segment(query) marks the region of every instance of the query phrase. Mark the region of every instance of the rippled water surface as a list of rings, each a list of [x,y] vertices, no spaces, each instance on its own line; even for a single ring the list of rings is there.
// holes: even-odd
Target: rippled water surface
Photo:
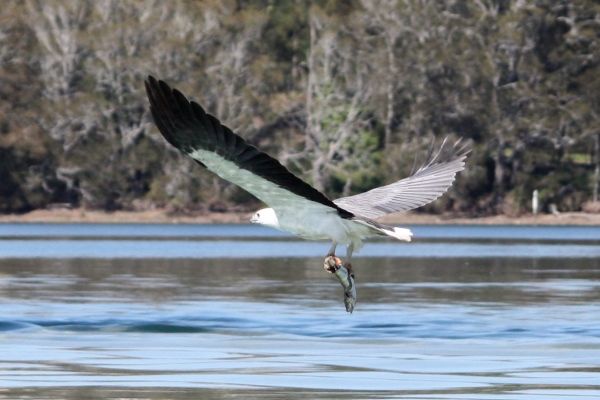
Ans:
[[[344,312],[341,287],[321,266],[329,244],[299,241],[276,231],[248,225],[176,225],[0,224],[0,399],[114,398],[127,399],[529,399],[600,399],[600,227],[414,226],[415,242],[408,244],[385,241],[369,242],[354,260],[359,298],[354,314]]]

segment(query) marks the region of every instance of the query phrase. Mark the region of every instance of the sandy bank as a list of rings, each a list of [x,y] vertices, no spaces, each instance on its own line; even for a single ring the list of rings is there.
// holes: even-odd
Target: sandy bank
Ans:
[[[8,214],[0,215],[0,222],[10,222],[83,223],[87,222],[96,223],[243,223],[249,220],[251,213],[230,212],[224,213],[211,213],[191,215],[178,214],[174,215],[162,210],[138,211],[124,211],[108,212],[77,209],[73,210],[60,209],[58,210],[38,210],[24,214]],[[502,215],[474,218],[465,218],[447,215],[436,215],[411,213],[397,214],[384,218],[382,222],[397,224],[499,224],[522,225],[600,225],[600,214],[574,212],[555,215],[545,214],[536,216],[530,215],[524,215],[517,217],[511,217]]]

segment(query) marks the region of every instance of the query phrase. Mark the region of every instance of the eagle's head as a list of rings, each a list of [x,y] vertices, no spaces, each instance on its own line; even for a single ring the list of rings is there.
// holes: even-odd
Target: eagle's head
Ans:
[[[253,214],[250,220],[251,223],[256,223],[277,228],[279,227],[279,222],[275,212],[272,208],[266,208],[259,210]]]

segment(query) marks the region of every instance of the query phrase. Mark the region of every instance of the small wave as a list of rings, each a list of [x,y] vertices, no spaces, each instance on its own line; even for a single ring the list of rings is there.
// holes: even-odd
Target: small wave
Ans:
[[[24,322],[14,321],[0,321],[0,332],[4,332],[20,330],[35,328],[37,326],[34,324]]]
[[[297,310],[297,304],[213,302],[206,304],[177,305],[173,310],[163,310],[155,312],[129,304],[126,311],[120,307],[117,312],[106,312],[105,305],[97,305],[98,311],[93,314],[91,305],[67,317],[59,314],[54,317],[37,318],[17,316],[0,320],[0,332],[15,332],[30,329],[40,329],[58,332],[73,332],[173,334],[221,334],[231,336],[291,335],[300,337],[333,338],[350,337],[354,338],[469,339],[497,339],[598,338],[600,334],[596,325],[589,323],[587,319],[563,321],[560,316],[567,315],[596,315],[598,308],[594,304],[556,306],[550,309],[544,306],[482,308],[476,305],[431,306],[426,308],[378,306],[366,305],[360,311],[350,316],[344,313],[337,302],[328,307]]]
[[[120,319],[85,320],[72,319],[66,320],[36,320],[14,321],[0,321],[0,331],[12,331],[26,329],[42,329],[71,332],[128,332],[151,333],[202,333],[221,332],[231,330],[241,330],[259,328],[258,325],[245,320],[229,318],[213,319],[200,320],[196,319],[174,320],[142,320]]]

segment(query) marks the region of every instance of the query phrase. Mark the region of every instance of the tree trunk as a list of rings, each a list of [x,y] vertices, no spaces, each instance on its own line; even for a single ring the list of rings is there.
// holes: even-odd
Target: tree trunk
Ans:
[[[595,137],[594,149],[595,167],[593,178],[593,189],[592,198],[593,202],[598,202],[598,196],[600,181],[599,183],[600,177],[600,134],[597,134]]]
[[[494,206],[498,211],[498,207],[501,208],[504,196],[504,191],[505,187],[504,183],[505,177],[505,169],[503,163],[503,156],[504,140],[501,135],[502,134],[497,134],[497,147],[493,153],[494,165],[494,184],[495,202]]]
[[[387,81],[387,106],[385,128],[384,147],[388,146],[391,140],[392,129],[392,125],[394,117],[395,89],[396,87],[395,83],[397,78],[397,70],[396,61],[394,55],[394,42],[392,38],[386,38],[387,55],[389,71],[390,74]]]

